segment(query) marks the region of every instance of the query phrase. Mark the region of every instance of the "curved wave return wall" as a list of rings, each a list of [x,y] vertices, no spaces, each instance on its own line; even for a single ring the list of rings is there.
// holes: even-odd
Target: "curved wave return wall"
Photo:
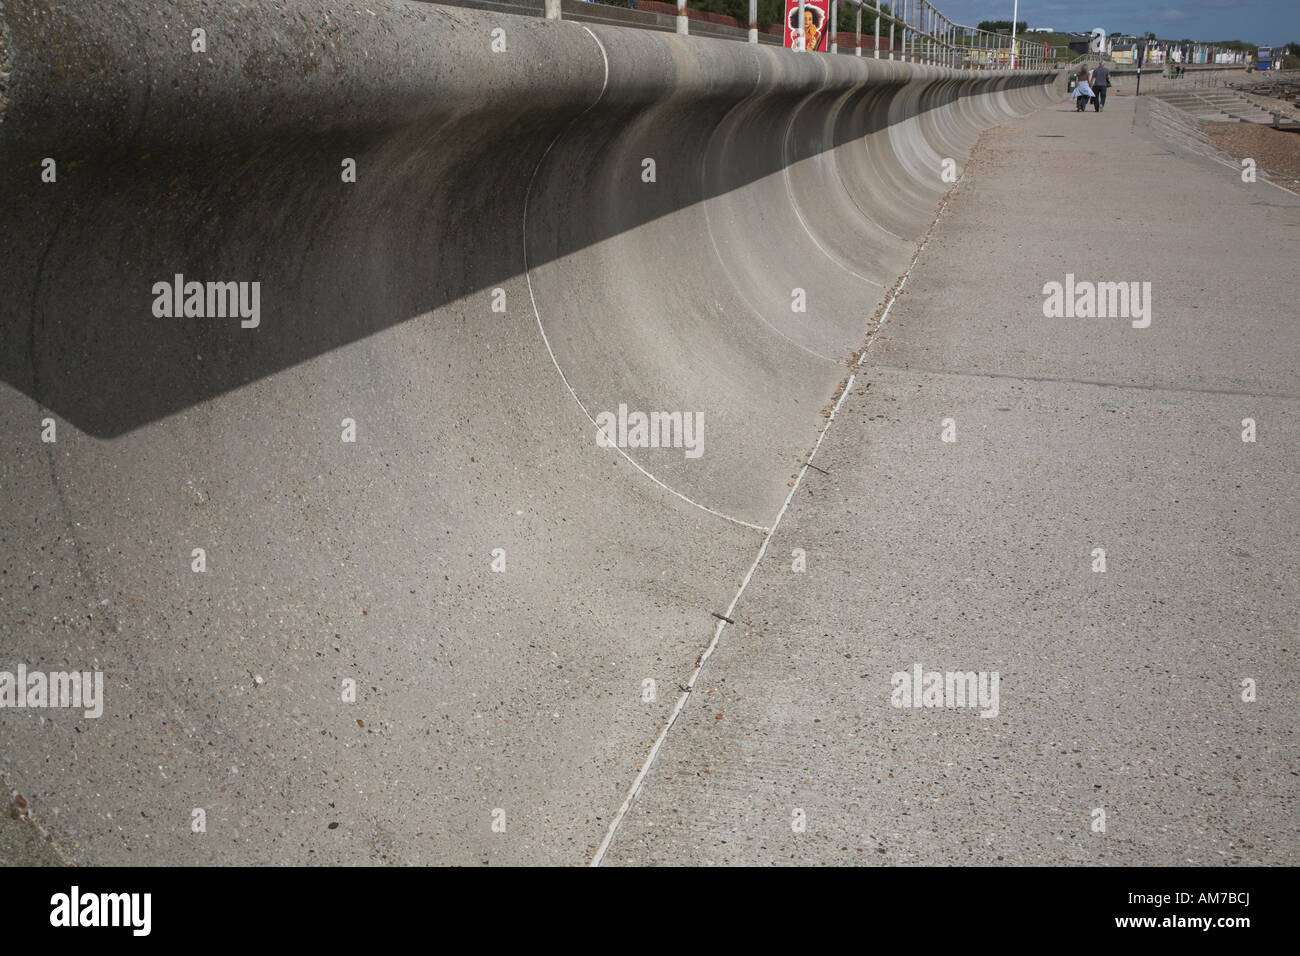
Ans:
[[[257,859],[314,845],[283,793],[356,777],[347,799],[377,820],[409,820],[441,801],[436,858],[474,860],[481,792],[523,787],[558,823],[525,842],[546,860],[589,852],[625,787],[663,715],[618,704],[609,687],[637,687],[647,673],[685,674],[774,517],[872,315],[906,265],[945,191],[943,159],[961,165],[981,130],[1049,102],[1061,88],[1057,74],[971,72],[387,0],[138,4],[9,0],[0,15],[8,83],[0,128],[0,315],[8,582],[26,581],[1,608],[14,654],[31,665],[111,667],[103,746],[79,749],[74,729],[11,728],[6,773],[58,787],[67,808],[52,831],[79,846],[101,826],[97,861],[127,860],[143,814],[221,803],[230,761],[264,770],[240,784],[271,818],[269,844],[209,841],[215,859]],[[386,720],[446,719],[425,757],[396,764],[382,741],[339,716],[334,685],[349,674],[388,699]],[[598,448],[593,419],[620,409],[701,415],[697,448]],[[256,328],[221,315],[159,315],[157,283],[209,282],[257,284]],[[291,702],[249,690],[252,675],[298,689]],[[156,852],[196,853],[184,835],[154,834]],[[480,723],[494,706],[514,710],[510,725]],[[57,443],[38,441],[45,416],[58,422]],[[387,838],[371,833],[352,848],[362,856]],[[579,648],[580,665],[550,670]],[[497,547],[509,570],[488,572]],[[200,546],[209,568],[191,569]]]

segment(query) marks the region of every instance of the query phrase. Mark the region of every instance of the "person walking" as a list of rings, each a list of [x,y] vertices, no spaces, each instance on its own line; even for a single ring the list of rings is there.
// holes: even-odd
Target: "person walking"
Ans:
[[[1099,112],[1105,108],[1107,91],[1110,84],[1109,79],[1109,70],[1104,63],[1100,63],[1093,71],[1090,84],[1092,88],[1094,97],[1094,112]]]
[[[1076,79],[1076,86],[1072,94],[1075,98],[1077,112],[1082,112],[1093,97],[1093,92],[1089,82],[1090,71],[1085,64],[1078,72]]]

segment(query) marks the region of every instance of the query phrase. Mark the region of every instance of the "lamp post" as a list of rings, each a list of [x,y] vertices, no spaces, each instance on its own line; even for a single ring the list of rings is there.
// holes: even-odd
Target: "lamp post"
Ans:
[[[1011,70],[1016,69],[1016,36],[1018,13],[1018,0],[1014,0],[1013,11],[1013,16],[1011,34]]]

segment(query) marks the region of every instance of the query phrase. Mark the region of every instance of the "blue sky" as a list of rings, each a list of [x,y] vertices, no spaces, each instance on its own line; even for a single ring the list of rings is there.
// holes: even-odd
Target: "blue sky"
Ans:
[[[1300,42],[1300,0],[1096,0],[1086,3],[1072,3],[1061,0],[1021,0],[1018,20],[1028,21],[1029,27],[1052,27],[1063,32],[1085,32],[1097,27],[1110,31],[1141,34],[1150,31],[1165,39],[1189,39],[1203,41],[1238,39],[1263,45],[1277,45],[1292,41]],[[983,20],[1011,20],[1014,0],[934,0],[935,5],[952,20],[972,26]]]

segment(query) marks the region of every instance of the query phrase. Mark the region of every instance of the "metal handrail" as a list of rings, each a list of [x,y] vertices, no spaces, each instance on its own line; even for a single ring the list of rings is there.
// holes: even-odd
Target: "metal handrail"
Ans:
[[[875,58],[927,64],[967,70],[1014,69],[1037,70],[1062,70],[1077,65],[1080,61],[1111,59],[1110,54],[1090,52],[1066,59],[1040,40],[982,30],[952,21],[927,0],[894,0],[894,8],[886,8],[881,0],[830,0],[827,52],[838,53],[838,13],[841,2],[855,8],[854,55],[864,56],[862,21],[864,11],[876,18],[870,55]],[[691,32],[686,0],[676,0],[675,32],[685,35]],[[756,0],[749,0],[748,43],[759,43]],[[564,19],[560,0],[540,0],[545,18],[555,20]],[[697,29],[714,38],[736,28],[702,22]],[[467,0],[468,6],[494,6],[496,0]],[[569,14],[579,20],[598,19],[571,10]],[[431,0],[456,5],[458,0]],[[882,40],[888,43],[882,56]],[[766,43],[773,39],[764,35]]]
[[[1038,50],[1038,41],[1028,41],[960,24],[948,18],[927,0],[895,0],[902,13],[883,7],[879,0],[873,3],[862,0],[831,0],[829,49],[835,52],[839,3],[844,2],[856,8],[855,27],[855,55],[862,56],[862,14],[865,9],[875,16],[875,33],[872,52],[874,58],[881,59],[882,21],[889,24],[887,59],[974,70],[1011,68],[1028,69],[1054,68],[1057,64],[1055,54],[1046,57]],[[749,0],[750,39],[753,43],[757,25],[757,0]],[[685,0],[677,0],[679,24],[685,20]]]
[[[974,70],[1001,69],[1054,69],[1060,65],[1055,53],[1044,56],[1039,41],[1029,41],[959,24],[947,17],[927,0],[895,0],[898,11],[884,6],[881,0],[831,0],[828,52],[837,52],[838,8],[842,2],[856,8],[854,55],[863,56],[862,19],[864,10],[875,17],[874,38],[870,54],[875,58]],[[686,35],[690,31],[686,0],[677,0],[676,33]],[[757,0],[749,0],[748,43],[758,43]],[[545,18],[562,20],[561,0],[543,0]],[[882,57],[881,40],[889,44]]]

